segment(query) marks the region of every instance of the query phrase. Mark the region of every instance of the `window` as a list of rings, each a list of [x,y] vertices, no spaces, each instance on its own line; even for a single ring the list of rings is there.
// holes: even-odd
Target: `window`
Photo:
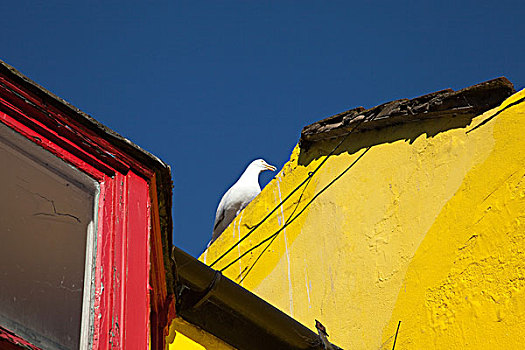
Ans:
[[[0,324],[37,346],[47,349],[71,349],[83,347],[88,343],[93,301],[93,274],[94,249],[99,187],[96,181],[0,123],[0,245]]]

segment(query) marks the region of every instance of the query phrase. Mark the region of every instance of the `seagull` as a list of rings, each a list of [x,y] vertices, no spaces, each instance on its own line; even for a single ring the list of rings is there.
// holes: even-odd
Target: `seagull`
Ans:
[[[259,183],[259,174],[266,170],[275,171],[276,167],[268,164],[262,159],[256,159],[250,163],[238,180],[223,196],[217,208],[212,237],[212,239],[210,243],[217,239],[220,235],[229,225],[235,218],[261,191]]]

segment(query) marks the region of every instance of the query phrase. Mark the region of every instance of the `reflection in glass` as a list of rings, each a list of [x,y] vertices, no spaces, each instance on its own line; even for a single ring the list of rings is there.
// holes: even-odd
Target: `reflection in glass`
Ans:
[[[88,228],[93,229],[94,205],[98,191],[96,182],[50,153],[22,137],[0,123],[0,251],[0,324],[30,342],[45,349],[79,349],[80,337]]]

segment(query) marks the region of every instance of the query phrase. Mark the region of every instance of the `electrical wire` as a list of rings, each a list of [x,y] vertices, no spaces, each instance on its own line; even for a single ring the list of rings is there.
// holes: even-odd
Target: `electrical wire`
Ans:
[[[242,277],[240,281],[239,282],[240,285],[252,270],[262,256],[276,239],[277,235],[276,235],[261,252],[254,262],[250,267],[244,276],[241,275],[246,271],[246,267],[239,275],[238,278]],[[300,203],[306,189],[309,184],[311,178],[310,176],[309,180],[304,187],[294,209],[288,218],[284,225],[288,224],[288,223],[290,219],[296,211]]]
[[[250,252],[257,248],[266,242],[274,238],[288,226],[298,217],[302,214],[311,203],[316,199],[327,189],[331,186],[338,180],[360,160],[371,148],[371,146],[368,146],[363,153],[342,172],[330,182],[311,198],[301,210],[297,214],[281,227],[274,233],[252,247],[236,258],[218,271],[222,272],[224,271],[248,254]]]
[[[236,247],[247,238],[259,227],[282,205],[299,189],[311,179],[315,174],[347,139],[351,133],[368,118],[365,117],[357,123],[353,127],[341,140],[327,155],[321,162],[313,171],[309,173],[307,178],[305,179],[296,187],[275,207],[243,237],[229,248],[210,264],[209,266],[212,267],[220,261]],[[352,120],[362,115],[360,114],[352,119]],[[370,121],[374,119],[375,118],[371,118]]]

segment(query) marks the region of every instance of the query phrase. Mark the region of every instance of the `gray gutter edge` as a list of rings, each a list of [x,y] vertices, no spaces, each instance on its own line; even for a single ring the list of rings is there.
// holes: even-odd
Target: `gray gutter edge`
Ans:
[[[203,329],[238,349],[323,349],[318,335],[297,321],[231,280],[178,248],[174,247],[173,252],[177,314],[177,316]]]

